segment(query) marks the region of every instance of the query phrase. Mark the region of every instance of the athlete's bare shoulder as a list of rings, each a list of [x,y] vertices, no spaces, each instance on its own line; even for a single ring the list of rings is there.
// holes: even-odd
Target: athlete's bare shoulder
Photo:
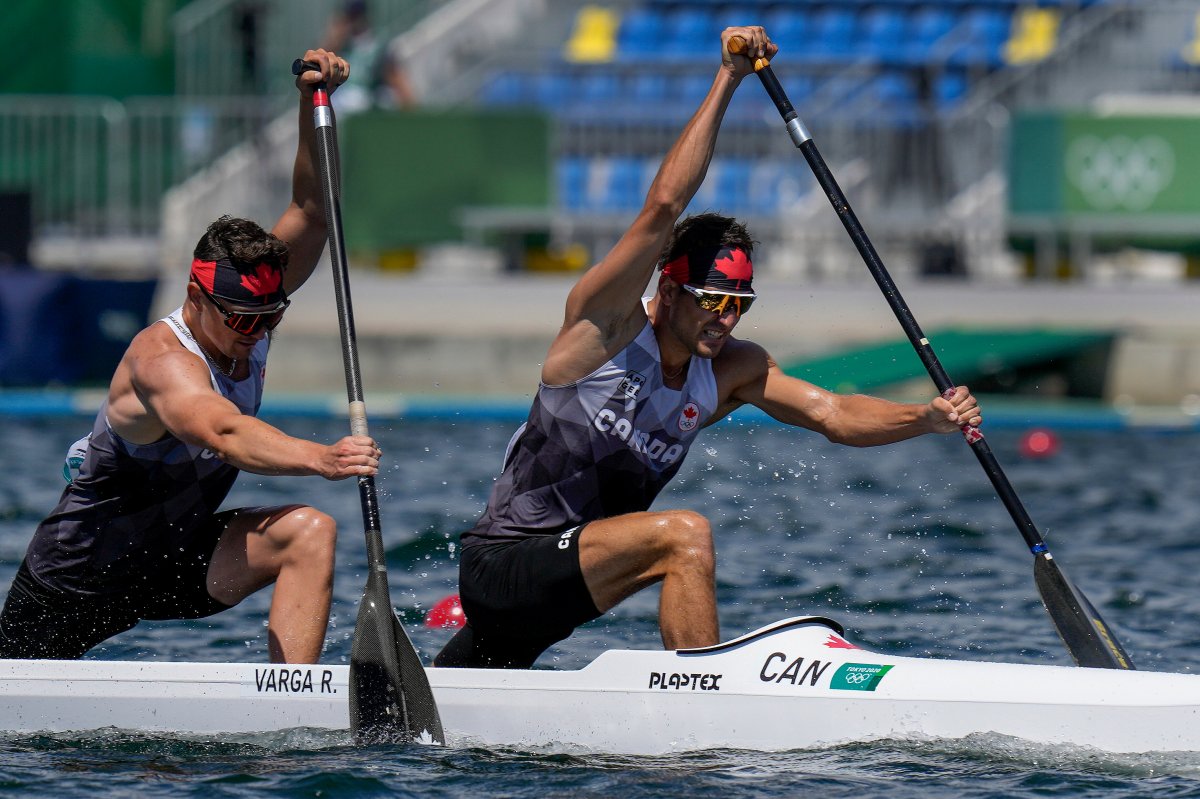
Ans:
[[[730,337],[713,361],[713,370],[717,385],[718,403],[721,409],[721,416],[725,415],[743,403],[732,399],[739,389],[752,383],[764,381],[770,369],[775,366],[775,362],[762,346],[752,341]]]
[[[117,367],[110,385],[107,413],[110,425],[125,439],[137,443],[149,443],[161,437],[166,429],[153,411],[150,400],[155,394],[184,387],[209,386],[209,373],[202,361],[182,346],[164,321],[148,326],[134,337]]]
[[[640,304],[624,317],[613,317],[606,320],[604,328],[590,320],[580,320],[569,326],[564,325],[549,348],[542,370],[542,382],[548,385],[564,385],[572,383],[589,375],[633,341],[645,326],[647,317]]]
[[[763,346],[751,341],[730,336],[713,362],[714,373],[720,378],[721,375],[763,375],[775,363]]]

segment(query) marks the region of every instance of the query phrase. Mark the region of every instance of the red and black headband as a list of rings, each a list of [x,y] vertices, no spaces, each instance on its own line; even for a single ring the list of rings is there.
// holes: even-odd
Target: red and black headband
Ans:
[[[240,272],[229,259],[222,258],[215,261],[192,260],[191,276],[212,296],[242,305],[273,305],[286,299],[282,284],[282,270],[267,263],[259,263],[252,272]]]
[[[682,254],[663,266],[663,273],[677,282],[700,287],[706,287],[733,292],[752,292],[753,265],[746,252],[739,248],[715,247]]]

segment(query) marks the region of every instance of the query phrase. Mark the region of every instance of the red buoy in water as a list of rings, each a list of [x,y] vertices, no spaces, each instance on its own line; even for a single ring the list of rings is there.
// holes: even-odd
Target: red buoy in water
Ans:
[[[1058,437],[1053,431],[1045,429],[1035,429],[1029,431],[1022,436],[1019,443],[1019,450],[1024,457],[1031,458],[1047,458],[1056,454],[1061,446]]]
[[[425,626],[431,628],[455,628],[462,627],[465,622],[465,617],[459,596],[455,594],[446,597],[436,603],[428,612],[425,618]]]

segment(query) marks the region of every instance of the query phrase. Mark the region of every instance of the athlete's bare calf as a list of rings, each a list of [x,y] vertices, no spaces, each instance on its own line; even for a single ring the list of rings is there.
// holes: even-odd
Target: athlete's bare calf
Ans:
[[[232,606],[264,586],[275,583],[268,623],[268,644],[271,662],[316,663],[320,655],[327,628],[331,598],[337,523],[329,516],[309,506],[294,505],[268,508],[248,508],[234,516],[219,540],[208,571],[208,592],[217,600]]]

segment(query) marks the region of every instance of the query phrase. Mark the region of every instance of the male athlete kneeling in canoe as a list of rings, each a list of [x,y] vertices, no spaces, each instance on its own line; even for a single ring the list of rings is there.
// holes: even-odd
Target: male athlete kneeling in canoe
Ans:
[[[703,516],[689,510],[647,511],[659,491],[675,475],[699,431],[745,404],[757,406],[779,421],[820,432],[832,441],[859,447],[886,444],[928,433],[950,433],[982,421],[975,398],[961,386],[948,401],[939,397],[926,404],[900,404],[866,396],[834,394],[783,373],[762,347],[731,335],[754,301],[751,239],[744,226],[727,217],[707,213],[676,222],[704,179],[722,119],[735,88],[753,71],[752,59],[728,52],[730,37],[742,37],[747,55],[772,58],[777,50],[761,27],[737,27],[721,33],[721,65],[709,93],[663,161],[639,215],[615,247],[580,279],[567,298],[564,322],[545,359],[539,388],[528,418],[511,441],[486,510],[474,528],[461,536],[460,593],[467,622],[435,659],[438,666],[526,668],[548,647],[646,586],[662,582],[659,619],[663,642],[668,649],[708,646],[719,642],[711,526]],[[640,297],[656,266],[662,271],[653,298]]]
[[[249,220],[224,217],[211,224],[196,247],[183,307],[137,334],[118,365],[90,436],[72,448],[83,452],[79,473],[65,490],[56,508],[38,527],[0,613],[0,657],[72,659],[143,620],[203,618],[229,608],[266,585],[275,584],[268,625],[269,653],[274,662],[316,662],[322,650],[330,607],[336,526],[330,517],[309,506],[256,507],[217,512],[241,470],[270,475],[319,475],[331,480],[376,473],[381,454],[372,438],[351,435],[329,446],[294,438],[255,418],[260,404],[271,332],[282,320],[291,296],[313,272],[326,242],[325,216],[314,166],[313,87],[322,80],[332,89],[348,78],[349,65],[332,53],[317,49],[304,55],[322,70],[300,74],[300,142],[294,167],[292,202],[269,234]]]

